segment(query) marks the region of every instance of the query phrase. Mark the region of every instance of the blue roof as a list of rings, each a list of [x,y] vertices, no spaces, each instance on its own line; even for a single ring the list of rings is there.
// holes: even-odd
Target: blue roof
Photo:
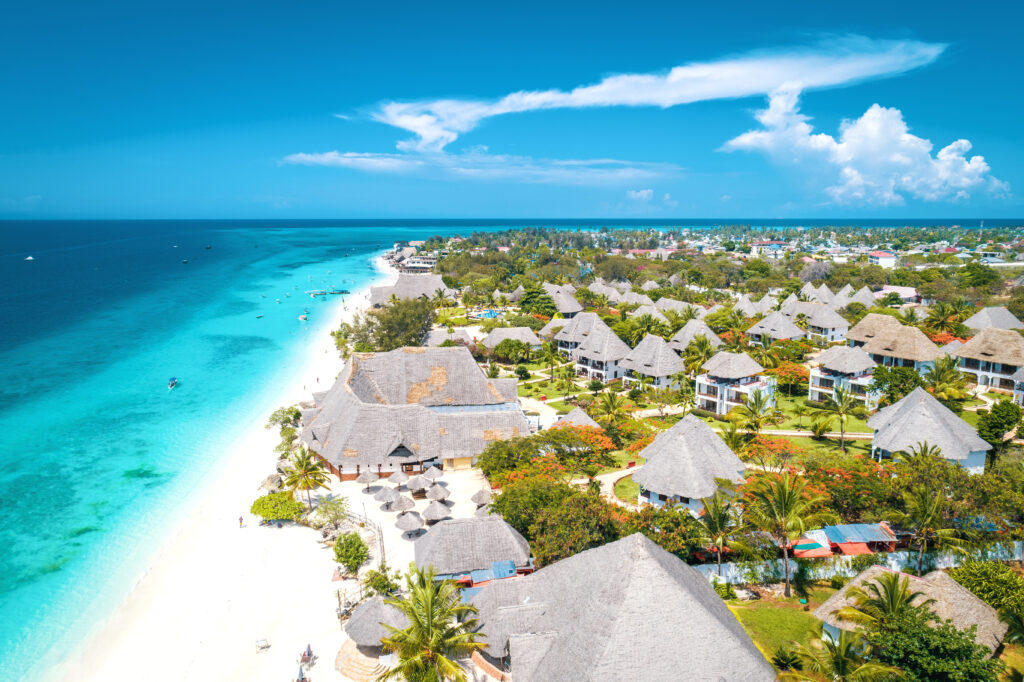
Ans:
[[[466,603],[470,601],[483,587],[467,587],[461,589],[461,602]]]
[[[506,560],[504,561],[500,561],[492,562],[491,567],[491,571],[495,579],[514,577],[516,574],[516,567],[514,561],[510,560]]]
[[[825,526],[824,531],[830,542],[838,544],[878,542],[890,542],[894,541],[894,536],[882,528],[880,524],[848,524],[833,526]]]

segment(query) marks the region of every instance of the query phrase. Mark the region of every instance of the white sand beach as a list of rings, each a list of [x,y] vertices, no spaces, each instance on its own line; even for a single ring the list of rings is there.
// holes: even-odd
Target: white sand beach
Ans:
[[[344,365],[326,332],[317,335],[304,371],[289,384],[261,419],[246,429],[246,435],[233,451],[227,454],[216,480],[199,494],[194,508],[153,558],[129,596],[84,646],[48,675],[53,680],[241,680],[277,682],[296,678],[299,654],[310,644],[319,659],[310,674],[315,679],[342,679],[332,668],[342,637],[336,613],[333,552],[318,542],[320,536],[309,528],[289,526],[279,529],[258,526],[258,519],[248,513],[261,480],[275,469],[277,433],[263,427],[271,409],[308,400],[314,387],[327,388]],[[332,328],[367,305],[368,287],[354,294],[332,317]],[[271,647],[257,654],[256,642],[264,638]],[[238,515],[243,515],[244,525],[239,529]]]

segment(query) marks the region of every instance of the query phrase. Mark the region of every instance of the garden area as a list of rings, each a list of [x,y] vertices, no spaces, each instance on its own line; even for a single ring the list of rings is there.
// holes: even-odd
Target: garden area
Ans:
[[[807,604],[801,604],[801,598],[795,595],[789,598],[767,594],[758,599],[744,601],[732,600],[728,602],[731,609],[755,643],[768,659],[780,647],[791,648],[793,642],[808,645],[815,637],[821,622],[813,616],[813,611],[836,591],[834,588],[822,585],[808,588]]]

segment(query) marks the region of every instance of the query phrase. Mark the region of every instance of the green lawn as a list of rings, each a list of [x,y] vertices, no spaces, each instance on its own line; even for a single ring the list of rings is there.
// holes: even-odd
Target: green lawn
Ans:
[[[1024,646],[1007,644],[1000,659],[1006,666],[1006,670],[1002,678],[1008,682],[1019,682],[1024,679]]]
[[[977,423],[979,416],[976,411],[971,411],[963,410],[959,416],[966,422],[973,427],[977,428]]]
[[[617,498],[625,502],[636,504],[639,496],[639,486],[634,482],[630,476],[617,481],[614,487],[614,492]]]
[[[772,598],[740,602],[730,602],[730,607],[754,642],[769,659],[778,646],[791,646],[794,641],[806,644],[817,637],[820,621],[812,615],[815,608],[827,599],[835,590],[825,586],[812,588],[808,603],[809,610],[804,611],[798,597],[776,599]]]
[[[577,386],[574,390],[564,391],[555,388],[554,384],[548,383],[548,386],[540,386],[540,382],[526,384],[520,383],[517,388],[519,397],[530,397],[539,399],[539,396],[543,395],[550,399],[558,397],[574,396],[585,390]]]
[[[781,425],[770,427],[785,430],[797,428],[798,422],[802,424],[805,429],[816,419],[812,408],[807,408],[812,413],[799,420],[793,416],[793,409],[798,405],[804,405],[807,396],[802,393],[791,397],[784,394],[780,389],[776,394],[777,407],[783,411],[787,418]],[[872,431],[867,425],[866,420],[851,415],[847,420],[847,431],[867,433]],[[833,422],[836,423],[835,430],[838,430],[837,419],[833,417]]]
[[[842,455],[839,446],[838,439],[816,440],[808,436],[771,436],[784,439],[808,451],[822,451]],[[847,440],[847,452],[852,455],[859,454],[865,457],[870,456],[870,440]],[[772,435],[768,432],[766,435]]]
[[[626,451],[620,449],[612,452],[611,454],[615,461],[614,465],[602,468],[598,473],[602,474],[620,470],[626,470],[629,461],[634,461],[638,467],[644,463],[644,459]]]

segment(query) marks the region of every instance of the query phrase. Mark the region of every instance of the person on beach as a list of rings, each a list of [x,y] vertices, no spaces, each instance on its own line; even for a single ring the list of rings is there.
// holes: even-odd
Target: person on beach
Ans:
[[[241,515],[238,520],[239,520],[239,528],[242,528],[243,526],[243,518]]]

